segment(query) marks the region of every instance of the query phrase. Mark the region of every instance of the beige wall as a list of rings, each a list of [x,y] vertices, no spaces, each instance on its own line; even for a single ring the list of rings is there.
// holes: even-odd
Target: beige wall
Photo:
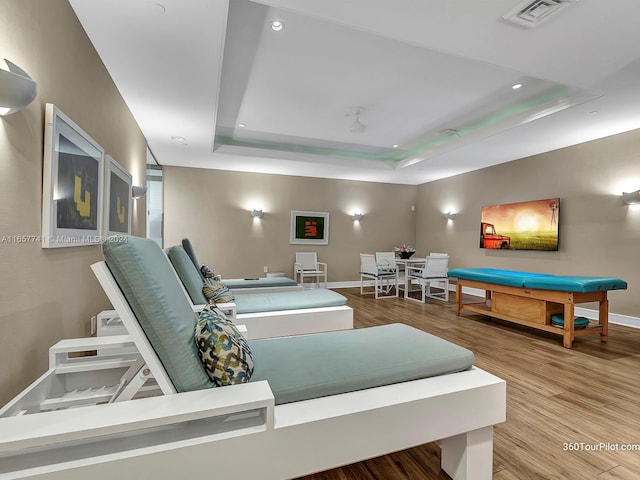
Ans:
[[[0,30],[0,57],[9,59],[27,71],[38,82],[38,97],[27,109],[0,119],[0,236],[23,235],[41,235],[42,172],[45,103],[54,103],[99,143],[112,156],[133,174],[138,183],[144,182],[146,142],[120,95],[66,0],[1,0],[0,12],[4,24]],[[47,348],[60,338],[84,336],[88,333],[90,316],[110,306],[88,266],[101,258],[100,248],[95,246],[49,249],[45,250],[36,242],[27,244],[0,243],[0,405],[5,403],[47,369]],[[144,235],[145,205],[142,199],[134,208],[133,234]]]
[[[263,266],[268,266],[271,272],[284,272],[292,277],[296,251],[318,251],[319,261],[327,262],[330,282],[359,280],[359,254],[391,249],[403,243],[413,243],[415,239],[415,213],[410,210],[416,201],[416,187],[412,186],[221,171],[174,167],[164,167],[164,180],[165,246],[178,245],[183,237],[190,238],[197,252],[199,261],[209,265],[225,277],[264,276]],[[289,244],[291,209],[330,212],[329,246],[294,245]],[[264,216],[260,221],[251,217],[249,211],[255,207],[264,209]],[[365,214],[359,223],[353,221],[350,214],[357,211]]]
[[[632,191],[640,188],[640,130],[626,133],[419,186],[417,213],[417,243],[421,250],[444,251],[451,255],[451,267],[490,267],[569,275],[615,276],[627,280],[629,287],[628,291],[610,292],[610,312],[639,317],[640,313],[640,206],[627,206],[622,203],[620,195],[625,188]],[[560,196],[560,244],[558,252],[510,251],[483,250],[479,248],[479,227],[481,206],[548,198]],[[454,222],[448,223],[441,213],[449,210],[457,211],[458,215]]]

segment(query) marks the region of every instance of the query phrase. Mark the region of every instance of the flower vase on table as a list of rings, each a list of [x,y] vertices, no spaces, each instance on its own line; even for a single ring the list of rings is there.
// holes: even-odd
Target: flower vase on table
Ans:
[[[394,250],[398,255],[401,259],[409,259],[415,252],[415,248],[409,245],[403,245],[400,247],[395,247]]]

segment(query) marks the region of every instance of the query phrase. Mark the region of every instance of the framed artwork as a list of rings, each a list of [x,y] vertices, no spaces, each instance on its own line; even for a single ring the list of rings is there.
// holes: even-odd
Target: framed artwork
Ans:
[[[489,206],[482,207],[480,231],[480,248],[491,249],[534,250],[557,251],[559,247],[559,229],[560,197],[547,199]]]
[[[325,212],[295,211],[291,211],[291,223],[290,244],[303,244],[328,245],[329,235],[329,213]]]
[[[109,155],[105,155],[105,160],[104,217],[103,221],[104,229],[104,236],[123,234],[131,235],[132,189],[132,175],[114,159]]]
[[[98,244],[101,240],[103,213],[103,201],[104,149],[53,104],[46,104],[43,179],[42,248],[68,247]]]

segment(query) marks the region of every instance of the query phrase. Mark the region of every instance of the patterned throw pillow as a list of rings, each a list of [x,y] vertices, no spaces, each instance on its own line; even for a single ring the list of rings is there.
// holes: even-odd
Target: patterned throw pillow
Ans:
[[[212,304],[231,302],[235,300],[235,297],[230,291],[222,282],[208,278],[206,278],[202,290],[205,297],[211,305]]]
[[[207,279],[211,279],[220,280],[220,278],[210,267],[206,265],[202,265],[200,269],[203,278]]]
[[[217,386],[223,386],[248,382],[254,369],[252,352],[245,338],[240,334],[235,325],[226,319],[224,315],[207,308],[201,312],[195,331],[195,341],[200,359],[207,374],[213,383]]]

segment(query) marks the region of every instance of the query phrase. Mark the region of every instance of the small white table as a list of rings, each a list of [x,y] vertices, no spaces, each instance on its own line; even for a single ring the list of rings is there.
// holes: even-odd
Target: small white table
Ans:
[[[396,287],[398,292],[398,296],[401,297],[400,291],[401,283],[400,285],[401,268],[403,273],[405,271],[407,266],[409,265],[413,266],[423,264],[425,263],[426,259],[422,257],[412,257],[407,259],[401,258],[395,258],[396,268]],[[406,294],[408,287],[407,283],[409,279],[405,273],[404,277],[404,281],[402,285]]]

